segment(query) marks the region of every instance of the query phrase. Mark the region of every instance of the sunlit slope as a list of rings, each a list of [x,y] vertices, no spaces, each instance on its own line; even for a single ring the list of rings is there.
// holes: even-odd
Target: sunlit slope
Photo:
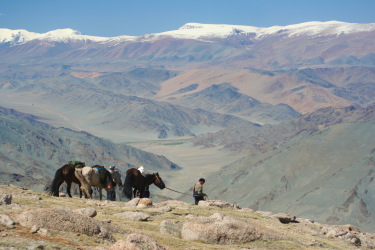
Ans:
[[[375,185],[373,181],[375,175],[374,171],[375,163],[375,121],[345,123],[332,126],[313,133],[302,133],[280,148],[261,154],[244,158],[225,167],[222,171],[211,177],[207,183],[207,187],[210,198],[228,200],[254,209],[290,212],[302,217],[308,215],[319,221],[327,223],[350,224],[359,225],[363,228],[373,228],[375,217],[375,204],[374,199]]]

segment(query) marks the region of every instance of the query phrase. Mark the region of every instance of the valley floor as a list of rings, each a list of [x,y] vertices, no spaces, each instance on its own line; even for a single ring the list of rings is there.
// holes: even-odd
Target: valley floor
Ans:
[[[223,167],[235,161],[244,156],[244,155],[234,153],[220,150],[220,148],[209,148],[195,147],[185,139],[177,139],[173,140],[164,140],[130,143],[127,144],[139,149],[159,155],[163,155],[173,162],[182,167],[182,170],[176,171],[161,172],[164,181],[169,188],[190,194],[192,186],[197,182],[199,178],[205,178],[211,174],[219,170]],[[161,191],[154,187],[154,192],[169,197],[185,200],[189,198],[183,197],[179,194],[166,190]],[[205,184],[206,187],[211,184],[207,181]],[[193,199],[189,197],[190,200]]]

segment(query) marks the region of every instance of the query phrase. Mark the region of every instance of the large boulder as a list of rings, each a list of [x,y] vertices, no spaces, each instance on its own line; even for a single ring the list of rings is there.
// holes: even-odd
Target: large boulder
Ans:
[[[261,238],[261,234],[252,226],[246,223],[224,216],[220,214],[216,214],[208,218],[202,219],[198,219],[194,221],[186,222],[183,224],[181,232],[181,238],[187,240],[197,240],[202,241],[206,243],[213,244],[229,244],[244,243],[256,240]]]
[[[69,231],[78,233],[82,233],[91,236],[95,236],[110,239],[112,239],[112,237],[102,223],[99,222],[89,217],[74,213],[72,210],[65,208],[44,208],[42,209],[37,209],[29,211],[23,213],[18,216],[18,222],[23,226],[33,228],[31,227],[35,226],[39,228],[44,228],[62,231]]]
[[[93,208],[89,207],[85,208],[82,208],[74,210],[72,211],[74,212],[81,215],[87,216],[92,218],[96,216],[97,215],[97,211]]]
[[[168,234],[178,237],[182,236],[181,235],[181,226],[177,223],[171,220],[165,220],[160,223],[160,232],[164,234]]]
[[[124,213],[120,213],[114,214],[114,216],[125,219],[135,221],[147,221],[150,217],[150,215],[145,213],[139,212],[122,212]]]
[[[138,204],[140,200],[140,198],[133,198],[133,199],[126,203],[126,206],[132,207],[136,207]]]

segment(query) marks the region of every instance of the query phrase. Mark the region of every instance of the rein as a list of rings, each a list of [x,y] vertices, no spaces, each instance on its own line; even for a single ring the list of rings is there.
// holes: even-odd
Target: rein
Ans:
[[[190,194],[184,193],[171,189],[167,187],[164,187],[167,189],[171,191],[175,192],[186,195],[191,196],[193,196],[194,198],[194,196]]]

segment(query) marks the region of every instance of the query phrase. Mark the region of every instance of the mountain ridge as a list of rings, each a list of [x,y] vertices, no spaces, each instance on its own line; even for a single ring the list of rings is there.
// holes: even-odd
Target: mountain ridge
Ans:
[[[31,32],[23,29],[15,30],[6,29],[4,28],[0,29],[0,43],[7,43],[14,45],[25,43],[34,39],[56,41],[65,41],[70,39],[75,40],[88,40],[96,42],[107,42],[115,40],[132,40],[147,41],[155,39],[159,37],[170,36],[175,38],[196,39],[223,38],[234,35],[239,35],[252,36],[256,39],[261,39],[268,36],[274,35],[291,37],[301,35],[315,36],[320,34],[329,35],[337,35],[353,33],[375,31],[375,23],[362,24],[358,23],[351,23],[336,21],[332,21],[320,22],[316,21],[314,22],[308,22],[283,26],[259,27],[240,25],[218,24],[187,23],[176,30],[167,31],[159,33],[146,34],[139,36],[128,36],[124,35],[113,37],[105,37],[85,35],[78,31],[69,28],[53,30],[45,33],[41,33]]]

